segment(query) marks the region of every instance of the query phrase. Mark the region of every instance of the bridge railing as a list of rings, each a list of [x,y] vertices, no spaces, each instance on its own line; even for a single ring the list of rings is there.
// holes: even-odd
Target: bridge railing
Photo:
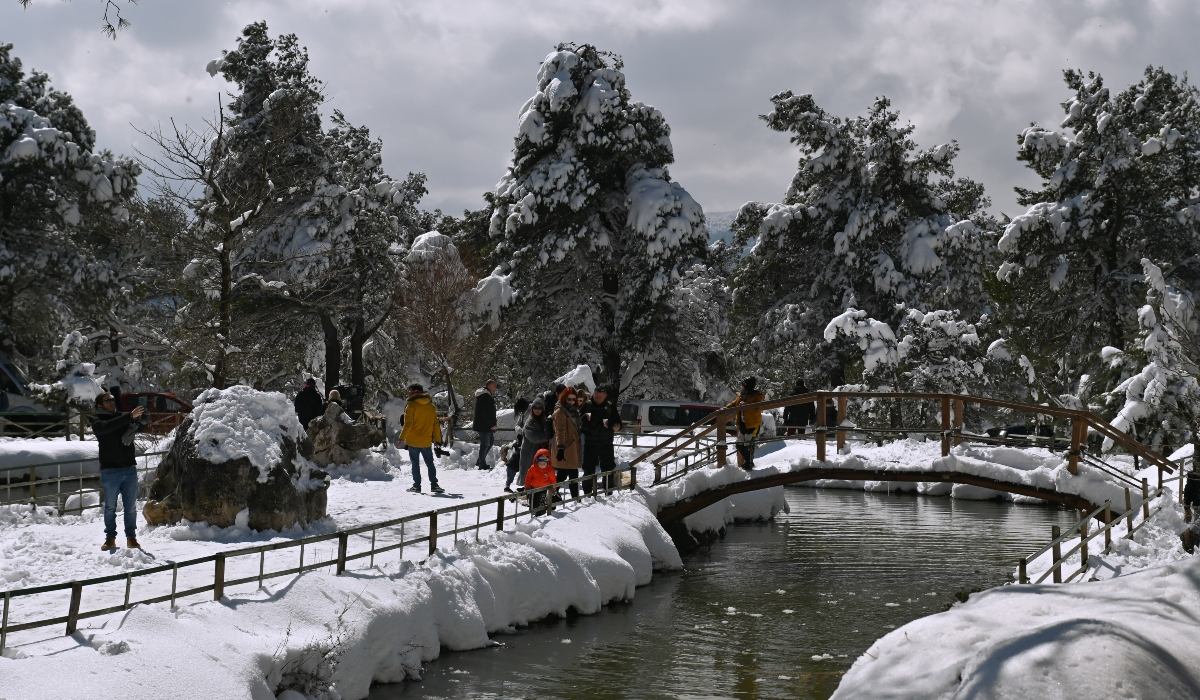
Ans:
[[[818,391],[717,410],[639,456],[632,463],[650,462],[655,468],[655,484],[677,478],[688,471],[705,465],[698,461],[684,469],[671,469],[669,460],[685,450],[692,449],[705,438],[715,438],[715,466],[726,466],[728,450],[726,424],[743,410],[768,410],[815,402],[818,408],[813,433],[818,461],[826,461],[828,435],[832,430],[837,450],[843,448],[850,433],[940,434],[942,455],[949,455],[952,447],[965,441],[998,442],[990,436],[972,434],[964,429],[966,408],[968,404],[1069,420],[1070,436],[1066,441],[1068,470],[1077,475],[1079,463],[1084,460],[1118,479],[1128,481],[1129,475],[1101,460],[1099,456],[1085,453],[1088,430],[1111,440],[1136,458],[1158,467],[1161,484],[1163,474],[1175,472],[1175,465],[1161,455],[1090,412],[1042,405],[1035,405],[984,397],[942,393],[831,391]],[[935,428],[929,426],[863,429],[846,424],[849,399],[885,399],[935,401],[940,405],[940,426]],[[832,426],[827,425],[825,408],[830,401],[836,402],[838,422]]]
[[[624,467],[521,492],[422,512],[326,534],[230,550],[211,555],[118,574],[48,585],[2,591],[3,603],[0,613],[0,654],[4,649],[11,633],[65,623],[65,634],[73,634],[81,620],[127,610],[135,605],[169,602],[173,609],[177,599],[211,593],[214,600],[220,600],[228,587],[254,583],[260,588],[265,580],[329,567],[340,576],[352,562],[367,559],[367,569],[375,566],[376,557],[393,551],[403,561],[405,548],[425,543],[429,556],[437,550],[439,540],[455,542],[473,532],[476,540],[490,527],[502,531],[507,523],[535,519],[543,510],[533,503],[539,495],[550,501],[559,489],[580,484],[592,493],[567,498],[571,503],[637,487],[637,467]],[[57,594],[63,600],[66,614],[13,621],[24,598]],[[85,590],[90,600],[100,599],[100,606],[87,609],[83,604]],[[140,590],[134,591],[135,579]]]

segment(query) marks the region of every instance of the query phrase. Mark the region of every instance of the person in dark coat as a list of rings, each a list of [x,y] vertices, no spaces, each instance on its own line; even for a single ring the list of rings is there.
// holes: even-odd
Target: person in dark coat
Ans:
[[[302,426],[307,430],[308,423],[323,414],[324,408],[324,403],[316,388],[315,379],[310,377],[306,380],[302,389],[296,396],[293,403],[298,418]]]
[[[562,384],[555,384],[553,390],[545,392],[542,397],[544,403],[545,413],[548,416],[552,416],[557,407],[558,397],[567,387]]]
[[[838,408],[833,398],[827,398],[825,407],[826,425],[828,428],[832,429],[838,425]]]
[[[518,477],[518,491],[523,489],[528,471],[538,451],[543,449],[549,451],[551,440],[553,436],[553,426],[551,422],[550,415],[546,410],[543,398],[539,397],[532,402],[521,427],[523,438],[520,454],[520,459]]]
[[[614,433],[621,429],[620,417],[615,402],[608,400],[607,386],[597,386],[590,399],[586,402],[581,410],[581,431],[585,436],[582,472],[585,477],[602,472],[615,470]],[[593,480],[586,480],[582,482],[584,494],[591,494],[595,485]],[[602,483],[599,488],[604,488]]]
[[[490,469],[486,459],[495,441],[495,435],[498,427],[495,401],[494,396],[498,386],[496,380],[488,380],[483,388],[476,391],[472,428],[479,435],[479,453],[476,463],[477,469]]]
[[[105,552],[116,548],[116,515],[117,501],[120,496],[124,513],[124,528],[129,549],[141,549],[136,537],[136,524],[138,485],[134,436],[149,424],[144,407],[138,406],[130,412],[122,412],[117,409],[116,400],[110,393],[104,393],[96,398],[96,415],[91,418],[92,433],[97,437],[101,485],[103,490],[104,506],[105,541],[101,548]]]
[[[520,470],[521,459],[520,458],[524,439],[523,430],[523,424],[528,414],[530,402],[522,397],[516,400],[514,404],[514,424],[515,438],[509,449],[509,456],[506,462],[506,483],[504,491],[512,494],[512,483],[514,478]]]
[[[783,424],[787,427],[786,435],[804,434],[806,426],[813,424],[816,420],[816,408],[815,401],[803,404],[798,404],[786,407],[783,413]],[[803,380],[798,380],[792,391],[792,396],[805,394],[809,392]]]

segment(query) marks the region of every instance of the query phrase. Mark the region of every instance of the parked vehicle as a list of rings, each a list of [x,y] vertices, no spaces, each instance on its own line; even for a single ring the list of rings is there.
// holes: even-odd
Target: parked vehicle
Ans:
[[[622,401],[620,412],[624,430],[636,432],[650,432],[660,429],[690,426],[720,408],[720,406],[695,403],[647,400]]]
[[[0,353],[0,412],[50,413],[46,407],[30,398],[29,393],[29,379],[21,369],[4,353]]]
[[[138,406],[144,407],[150,419],[150,423],[145,432],[158,435],[166,435],[176,428],[193,409],[191,405],[172,393],[142,392],[122,393],[119,398],[119,406],[122,411],[129,411]]]

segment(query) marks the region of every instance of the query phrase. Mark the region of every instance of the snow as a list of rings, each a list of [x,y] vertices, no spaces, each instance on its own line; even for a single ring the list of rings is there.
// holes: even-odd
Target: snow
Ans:
[[[946,612],[916,620],[879,639],[848,671],[832,698],[1004,698],[1012,700],[1081,697],[1182,698],[1200,694],[1200,651],[1196,644],[1195,610],[1200,606],[1200,559],[1192,559],[1097,583],[1002,587],[972,595],[969,601]]]
[[[283,438],[299,441],[304,433],[290,400],[280,392],[261,392],[243,385],[237,385],[226,389],[208,389],[197,397],[191,416],[194,422],[190,433],[197,445],[197,455],[203,459],[215,463],[244,458],[259,469],[258,482],[266,483],[271,469],[283,461]]]
[[[562,376],[554,380],[554,384],[561,384],[568,387],[576,387],[584,384],[589,392],[594,392],[596,386],[591,369],[588,365],[582,364],[577,366]]]
[[[127,612],[84,622],[77,636],[61,637],[57,628],[10,635],[10,647],[0,665],[6,693],[14,697],[73,696],[81,673],[88,676],[89,698],[127,697],[132,681],[143,698],[190,698],[201,687],[207,697],[274,698],[286,671],[306,663],[306,650],[340,639],[343,651],[332,677],[338,697],[365,698],[371,681],[392,682],[419,677],[420,663],[437,657],[441,649],[473,649],[493,644],[488,635],[573,609],[583,614],[596,613],[609,601],[628,599],[660,569],[680,568],[679,555],[654,516],[644,492],[621,492],[592,501],[560,506],[553,515],[520,524],[504,533],[484,532],[478,541],[448,542],[422,565],[395,556],[381,557],[374,568],[354,568],[341,578],[322,570],[273,581],[256,591],[245,585],[217,603],[199,596],[181,600],[174,612],[165,604],[138,606]],[[30,570],[91,568],[112,572],[158,563],[171,550],[224,549],[204,540],[171,542],[172,531],[221,536],[193,525],[142,529],[147,551],[94,552],[99,522],[86,523],[92,539],[84,545],[71,543],[81,519],[26,515],[23,524],[0,523],[5,566],[17,561],[22,568],[7,571],[17,577]],[[424,510],[439,504],[439,499],[402,493],[396,477],[396,452],[387,450],[376,482],[359,483],[342,476],[330,489],[330,510],[339,525],[396,516],[398,510]],[[496,493],[503,474],[451,468],[466,461],[459,455],[442,460],[441,482],[451,491]],[[223,531],[233,541],[264,541],[273,535],[241,533],[236,526]],[[422,547],[412,547],[409,556],[423,556]]]
[[[67,437],[35,438],[0,437],[0,468],[13,467],[68,460],[96,460],[98,456],[98,443],[94,441],[83,441]],[[54,476],[53,469],[48,467],[45,472],[46,478]]]

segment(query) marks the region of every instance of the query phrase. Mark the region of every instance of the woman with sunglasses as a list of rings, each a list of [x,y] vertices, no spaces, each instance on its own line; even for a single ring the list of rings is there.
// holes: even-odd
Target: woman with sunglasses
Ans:
[[[561,393],[553,417],[555,456],[553,462],[556,472],[557,482],[561,482],[577,478],[582,462],[582,447],[580,439],[580,420],[578,396],[575,388],[567,387]],[[569,486],[573,498],[579,498],[579,484],[574,480]]]
[[[529,468],[526,475],[525,488],[529,490],[547,486],[552,486],[557,483],[555,472],[551,465],[550,452],[545,449],[540,449],[534,457],[533,463]],[[531,509],[535,515],[542,515],[548,513],[550,501],[548,497],[549,489],[532,494]]]

